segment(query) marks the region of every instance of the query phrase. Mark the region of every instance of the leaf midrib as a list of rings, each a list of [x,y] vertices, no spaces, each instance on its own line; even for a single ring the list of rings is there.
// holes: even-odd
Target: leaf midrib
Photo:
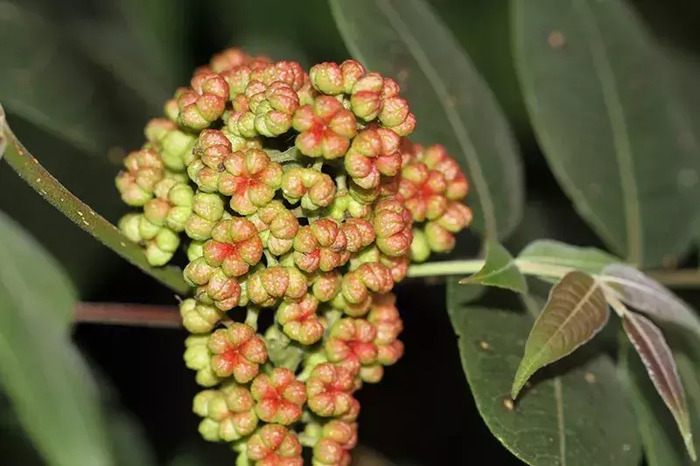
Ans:
[[[653,376],[655,372],[644,355],[644,351],[640,351],[639,343],[635,339],[631,339],[649,373],[652,382],[657,386],[657,390],[661,391],[658,387],[657,379],[664,382],[676,405],[674,409],[665,398],[664,401],[673,414],[674,418],[678,419],[676,413],[680,412],[681,404],[685,401],[682,392],[677,391],[678,387],[672,382],[681,381],[672,356],[668,358],[673,364],[670,369],[674,373],[669,375],[669,369],[665,365],[661,363],[662,358],[657,350],[655,345],[651,344],[652,338],[647,332],[647,328],[639,323],[645,318],[634,314],[627,315],[627,320],[636,330],[646,348],[658,363],[660,373],[658,378]]]
[[[580,22],[586,33],[595,71],[602,88],[603,99],[612,128],[613,143],[618,164],[621,185],[625,208],[624,210],[627,242],[627,259],[635,264],[641,264],[643,259],[642,243],[641,212],[638,196],[638,189],[633,175],[634,167],[630,144],[630,137],[609,57],[604,45],[600,40],[601,33],[596,22],[595,16],[588,5],[586,0],[572,0],[572,6],[579,11],[579,17],[583,18]]]
[[[556,335],[581,311],[592,295],[599,286],[597,282],[593,280],[590,287],[576,305],[569,315],[541,347],[539,351],[530,358],[530,361],[537,361],[542,355],[544,351],[548,348],[549,344]],[[585,342],[582,342],[569,352],[561,356],[560,358],[570,354]],[[527,367],[527,372],[529,374],[535,364],[531,362]],[[542,311],[538,317],[538,318],[545,315],[545,311]],[[537,326],[537,320],[534,325]]]
[[[426,76],[439,98],[438,99],[447,119],[455,134],[464,155],[481,204],[484,217],[486,234],[487,238],[498,238],[497,222],[494,212],[494,206],[488,185],[484,177],[481,165],[474,155],[477,151],[471,140],[462,133],[466,126],[459,114],[453,108],[446,104],[449,99],[449,95],[439,76],[433,70],[429,59],[425,54],[419,44],[409,31],[405,23],[400,17],[388,0],[377,0],[377,4],[404,43],[420,68]]]

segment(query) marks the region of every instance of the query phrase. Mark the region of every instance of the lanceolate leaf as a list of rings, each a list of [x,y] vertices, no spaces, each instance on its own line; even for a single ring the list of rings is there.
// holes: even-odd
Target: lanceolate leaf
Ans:
[[[461,303],[465,288],[451,281],[448,288],[448,309],[452,323],[457,334],[462,365],[478,410],[491,431],[500,442],[521,460],[530,465],[589,466],[596,465],[639,466],[641,457],[641,450],[633,413],[627,396],[617,378],[615,366],[607,356],[595,353],[596,349],[588,345],[568,358],[566,368],[559,365],[548,368],[543,378],[523,392],[517,402],[512,402],[508,394],[533,318],[525,312],[480,307]]]
[[[669,290],[640,271],[633,267],[622,264],[611,264],[603,269],[602,280],[608,283],[618,291],[623,302],[655,319],[665,322],[679,325],[691,330],[700,336],[700,320],[694,311],[686,304]]]
[[[547,303],[535,322],[527,341],[523,358],[516,373],[510,395],[515,399],[527,380],[539,369],[568,355],[595,336],[608,320],[609,311],[602,288],[594,278],[581,272],[575,271],[567,274],[551,290]]]
[[[634,407],[645,454],[645,461],[650,466],[688,466],[690,462],[684,443],[677,430],[674,419],[650,380],[645,367],[632,345],[626,340],[620,349],[620,364],[623,369],[622,373],[628,383],[631,390],[632,403]],[[689,409],[693,427],[700,427],[700,394],[694,399],[692,392],[693,385],[700,391],[698,372],[684,353],[673,353],[675,358],[688,395]],[[697,437],[695,437],[695,449],[700,446]]]
[[[518,256],[519,260],[557,266],[568,267],[584,272],[592,274],[599,274],[606,265],[620,261],[620,259],[596,248],[575,246],[553,240],[548,240],[536,240],[524,248]]]
[[[496,241],[489,241],[486,245],[486,260],[482,269],[475,274],[460,281],[460,284],[477,284],[500,287],[523,293],[527,292],[527,285],[524,276],[521,274],[512,257],[506,249]]]
[[[660,265],[664,258],[682,255],[690,245],[699,211],[700,185],[700,147],[691,127],[683,103],[676,97],[669,75],[669,68],[641,22],[626,1],[570,0],[516,0],[513,6],[515,58],[524,96],[536,134],[554,174],[581,214],[613,250],[635,265],[650,266]]]
[[[396,79],[418,120],[416,129],[411,138],[422,144],[442,143],[455,156],[471,181],[473,189],[469,196],[469,202],[475,212],[474,228],[493,239],[506,237],[520,221],[523,208],[523,175],[517,149],[507,122],[494,97],[462,48],[425,0],[329,0],[337,24],[351,54],[370,68]]]
[[[693,442],[688,409],[683,388],[673,356],[670,349],[666,343],[661,332],[653,323],[643,316],[630,312],[623,317],[623,328],[642,360],[657,391],[673,415],[692,459],[696,458]]]
[[[41,248],[4,215],[0,213],[0,382],[12,403],[17,417],[48,464],[55,466],[93,465],[100,466],[113,464],[102,418],[99,408],[99,394],[92,378],[66,332],[75,302],[75,294],[64,277],[63,273]]]

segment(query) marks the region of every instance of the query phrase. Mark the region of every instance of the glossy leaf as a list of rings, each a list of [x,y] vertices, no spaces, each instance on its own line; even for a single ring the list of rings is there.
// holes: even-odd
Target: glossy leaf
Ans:
[[[80,464],[101,466],[113,464],[103,421],[99,407],[99,394],[92,378],[66,331],[75,302],[76,296],[59,267],[46,255],[38,244],[32,240],[4,214],[0,214],[0,384],[6,392],[21,423],[48,464],[55,466],[73,466]]]
[[[545,465],[589,466],[594,465],[638,466],[641,459],[641,449],[633,413],[626,395],[618,381],[614,364],[607,356],[595,353],[594,348],[587,346],[566,360],[567,366],[558,365],[548,368],[514,403],[509,396],[513,375],[517,367],[533,318],[522,312],[479,307],[462,304],[462,287],[451,281],[448,290],[448,309],[452,323],[457,334],[462,365],[478,409],[486,424],[497,439],[516,456],[527,464],[540,466]]]
[[[696,459],[687,404],[683,387],[673,355],[660,330],[649,320],[643,316],[629,311],[623,318],[623,328],[643,362],[649,376],[657,391],[672,414],[680,431],[689,454],[692,459]]]
[[[568,355],[595,336],[608,321],[609,311],[602,288],[594,278],[582,272],[575,271],[567,274],[551,289],[547,303],[537,318],[526,343],[523,357],[516,373],[510,395],[515,399],[528,379],[539,369]]]
[[[700,196],[700,146],[691,129],[685,109],[674,93],[666,64],[646,30],[625,1],[567,0],[545,0],[534,2],[515,0],[513,7],[515,57],[524,97],[538,139],[549,164],[562,187],[573,201],[578,211],[614,251],[635,265],[654,266],[684,253],[690,245],[699,211],[697,200]]]
[[[509,252],[501,245],[497,242],[493,241],[486,242],[486,258],[484,266],[475,274],[460,281],[460,284],[476,284],[499,287],[509,289],[521,293],[527,292],[527,284],[524,277],[520,272]]]
[[[642,440],[646,463],[650,466],[688,466],[691,462],[682,439],[677,430],[674,419],[653,385],[639,356],[628,341],[620,350],[620,363],[623,369],[622,373],[631,390],[631,398],[635,411],[640,434]],[[698,377],[698,372],[684,353],[674,353],[680,373],[687,391],[693,427],[700,427],[700,392],[693,398],[692,393],[688,388],[694,386],[700,391],[700,381]],[[700,448],[700,442],[695,436],[695,448]]]
[[[584,272],[592,274],[599,274],[606,265],[620,261],[620,259],[596,248],[588,247],[580,247],[553,240],[548,240],[537,240],[531,243],[522,250],[518,256],[518,260],[571,268]]]
[[[460,163],[471,183],[473,189],[467,198],[475,213],[473,228],[493,239],[502,238],[508,235],[520,221],[524,202],[522,169],[517,149],[507,122],[494,97],[466,54],[441,20],[424,0],[329,0],[337,25],[352,56],[367,66],[397,80],[417,119],[418,123],[412,139],[422,144],[443,144]]]
[[[101,100],[97,98],[92,84],[79,70],[79,62],[51,25],[18,3],[0,0],[0,40],[3,71],[0,75],[0,99],[7,111],[40,127],[54,136],[66,140],[79,149],[94,153],[105,149],[105,135],[110,131],[105,119],[107,111],[101,107]]]
[[[669,290],[640,271],[633,267],[622,264],[612,264],[604,268],[601,279],[615,288],[620,294],[621,301],[654,319],[682,326],[700,335],[700,320],[694,310]]]

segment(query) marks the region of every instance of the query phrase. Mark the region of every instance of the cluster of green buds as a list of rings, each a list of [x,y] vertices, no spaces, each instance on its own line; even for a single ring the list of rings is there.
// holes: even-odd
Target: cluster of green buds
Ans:
[[[125,203],[140,210],[124,215],[119,228],[132,240],[143,245],[148,260],[155,266],[185,259],[184,276],[193,293],[179,305],[184,326],[191,334],[185,342],[185,364],[196,372],[196,382],[205,388],[194,399],[194,412],[202,418],[199,429],[204,439],[231,443],[241,465],[301,465],[305,446],[314,465],[347,465],[356,440],[360,406],[353,394],[366,383],[379,383],[386,367],[399,361],[405,348],[398,338],[403,326],[392,290],[406,275],[411,261],[425,261],[432,252],[449,252],[454,246],[456,233],[470,224],[471,211],[462,203],[469,188],[463,172],[441,145],[424,148],[407,139],[417,123],[395,80],[370,72],[355,60],[315,65],[307,74],[298,63],[250,56],[235,48],[215,56],[208,65],[197,69],[189,87],[179,89],[165,107],[165,117],[148,122],[144,147],[128,155],[116,183]]]

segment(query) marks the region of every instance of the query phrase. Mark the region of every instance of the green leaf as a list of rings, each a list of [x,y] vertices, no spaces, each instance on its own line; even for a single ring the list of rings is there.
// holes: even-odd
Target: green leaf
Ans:
[[[639,356],[628,341],[620,347],[620,359],[624,377],[632,392],[632,402],[637,418],[637,423],[642,440],[646,461],[649,466],[685,466],[690,464],[682,438],[678,434],[673,418],[654,387]],[[700,427],[700,380],[698,374],[689,359],[682,353],[674,353],[683,380],[685,381],[693,427]],[[695,449],[700,448],[700,439],[695,437]],[[690,387],[695,387],[695,398]]]
[[[553,240],[548,240],[547,239],[534,241],[524,248],[518,256],[518,260],[563,267],[569,267],[584,272],[592,274],[599,274],[606,265],[613,263],[620,262],[620,259],[596,248],[586,247],[580,247]]]
[[[515,228],[522,216],[524,197],[522,167],[510,128],[492,93],[454,37],[428,4],[422,0],[329,0],[336,23],[351,54],[370,69],[378,71],[397,80],[419,123],[411,138],[422,144],[442,143],[459,162],[474,188],[468,199],[474,210],[475,216],[473,227],[491,239],[504,238]]]
[[[63,273],[41,248],[5,215],[0,213],[0,384],[6,391],[19,420],[48,464],[55,466],[93,465],[100,466],[113,464],[103,421],[99,407],[99,395],[92,377],[66,332],[75,302],[75,294],[65,279]]]
[[[180,0],[154,0],[147,2],[135,0],[124,0],[115,5],[119,11],[114,14],[107,14],[107,19],[95,21],[94,14],[78,20],[72,29],[80,46],[93,61],[115,76],[119,81],[131,89],[147,104],[151,112],[160,113],[166,100],[172,96],[176,88],[189,73],[182,70],[186,55],[185,45],[188,31],[184,26],[188,5]],[[106,5],[107,13],[112,13]]]
[[[649,320],[643,316],[629,311],[623,317],[623,328],[643,362],[649,377],[657,391],[672,414],[680,431],[691,459],[695,462],[696,456],[691,428],[689,413],[684,390],[673,355],[660,330]]]
[[[524,355],[516,373],[510,395],[515,399],[527,381],[537,370],[570,354],[579,347],[593,338],[608,321],[609,312],[602,286],[592,277],[576,270],[567,274],[551,289],[547,303],[537,318],[525,345]]]
[[[605,354],[589,354],[592,347],[588,346],[567,359],[568,367],[558,366],[549,368],[547,374],[527,389],[527,393],[514,404],[509,396],[513,376],[533,320],[527,313],[462,305],[462,288],[451,281],[448,288],[448,310],[457,335],[462,364],[479,412],[495,437],[516,456],[528,464],[540,466],[545,465],[589,466],[593,465],[638,466],[641,458],[641,449],[632,411],[627,398],[617,379],[615,366]]]
[[[633,267],[622,264],[611,264],[604,268],[601,280],[612,285],[615,290],[620,294],[620,298],[623,302],[654,319],[667,323],[675,324],[692,331],[700,337],[700,319],[690,307],[668,289]]]
[[[488,241],[486,244],[486,258],[484,266],[475,274],[461,280],[459,284],[476,284],[499,287],[512,290],[521,293],[527,292],[527,284],[524,277],[515,264],[513,258],[510,254],[502,245],[495,241]]]
[[[85,151],[94,153],[104,150],[109,127],[105,119],[107,112],[102,106],[90,81],[79,71],[80,64],[51,25],[17,3],[0,0],[0,39],[3,70],[0,76],[0,100],[9,112],[22,118]]]
[[[537,137],[549,164],[562,187],[572,200],[580,214],[614,251],[635,265],[654,266],[684,253],[692,241],[700,194],[700,148],[691,128],[686,110],[674,92],[667,65],[643,25],[625,1],[567,0],[543,0],[535,2],[516,0],[513,7],[515,58],[524,96]]]
[[[155,457],[148,443],[148,438],[143,430],[134,417],[122,409],[115,409],[108,415],[109,427],[108,431],[110,439],[114,447],[115,464],[119,466],[149,466],[157,464]]]

